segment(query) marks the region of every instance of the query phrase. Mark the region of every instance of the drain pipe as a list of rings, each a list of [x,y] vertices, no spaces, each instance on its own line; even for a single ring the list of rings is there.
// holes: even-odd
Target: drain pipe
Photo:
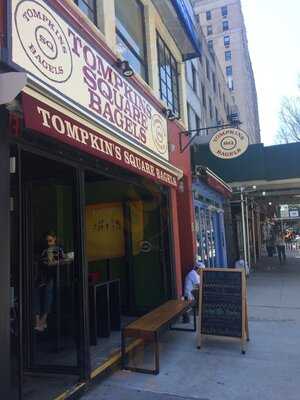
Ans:
[[[255,226],[254,208],[254,202],[255,201],[251,200],[251,210],[252,228],[252,233],[253,247],[253,251],[254,263],[255,265],[257,260],[256,251],[256,243]]]

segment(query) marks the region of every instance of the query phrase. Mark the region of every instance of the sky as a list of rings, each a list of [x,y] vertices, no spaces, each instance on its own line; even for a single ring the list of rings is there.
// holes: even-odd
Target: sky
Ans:
[[[247,33],[249,49],[256,83],[258,102],[262,142],[266,145],[270,145],[275,143],[275,137],[278,130],[278,116],[281,100],[283,96],[292,96],[299,95],[299,91],[297,85],[300,74],[300,0],[241,0]]]

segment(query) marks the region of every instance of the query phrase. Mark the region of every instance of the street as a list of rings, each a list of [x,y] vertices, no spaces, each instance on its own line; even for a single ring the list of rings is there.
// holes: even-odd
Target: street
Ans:
[[[241,355],[239,343],[220,340],[206,340],[201,350],[197,350],[195,335],[191,333],[167,331],[161,338],[161,371],[158,376],[154,376],[118,370],[89,391],[82,399],[89,400],[135,400],[139,399],[148,400],[196,399],[207,400],[299,400],[300,382],[300,331],[300,259],[288,258],[286,265],[280,267],[277,257],[269,259],[263,257],[254,273],[253,271],[248,281],[248,291],[250,342],[248,343],[246,355]]]

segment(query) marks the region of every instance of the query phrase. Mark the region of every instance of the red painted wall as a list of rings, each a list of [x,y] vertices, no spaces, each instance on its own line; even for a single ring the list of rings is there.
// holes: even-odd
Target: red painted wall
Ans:
[[[176,284],[178,298],[182,295],[182,279],[190,265],[194,263],[194,259],[196,252],[194,233],[192,228],[194,225],[194,214],[192,200],[192,189],[191,168],[190,151],[188,147],[183,153],[180,152],[179,143],[179,132],[185,129],[177,121],[173,122],[168,122],[168,128],[170,148],[170,162],[183,171],[184,175],[183,179],[185,191],[181,192],[177,189],[171,188],[171,212],[173,232],[174,254],[175,264]],[[74,12],[74,8],[70,4],[60,0],[51,0],[51,4],[62,14],[63,13],[67,20],[72,23],[79,24],[89,40],[97,47],[101,47],[105,52],[108,61],[112,63],[116,62],[116,57],[112,52],[93,31],[85,22],[83,17],[78,13]],[[131,82],[153,105],[158,110],[162,110],[162,105],[160,101],[154,97],[148,90],[136,77],[132,77]],[[5,46],[6,42],[5,34],[6,26],[5,12],[6,0],[0,0],[0,46]]]
[[[0,0],[0,47],[5,47],[6,43],[6,1],[4,0]]]
[[[179,132],[186,129],[176,122],[168,122],[169,142],[170,162],[183,171],[183,191],[177,190],[175,202],[176,202],[177,213],[178,217],[177,222],[179,234],[180,260],[181,265],[180,268],[181,273],[176,278],[181,281],[178,285],[179,291],[182,288],[182,280],[189,269],[190,266],[194,264],[196,252],[196,242],[194,232],[194,211],[192,195],[191,157],[189,147],[182,152],[180,151]],[[184,144],[187,142],[188,138],[184,136],[182,136]]]

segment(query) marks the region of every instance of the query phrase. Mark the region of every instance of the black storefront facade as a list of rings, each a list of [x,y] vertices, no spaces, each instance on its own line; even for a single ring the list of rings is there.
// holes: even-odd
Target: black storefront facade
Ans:
[[[23,67],[28,73],[28,85],[10,106],[1,108],[1,246],[1,294],[0,300],[1,314],[0,337],[2,350],[1,387],[2,398],[19,399],[40,399],[40,392],[47,393],[48,398],[56,398],[65,391],[79,389],[100,371],[104,362],[119,346],[118,310],[123,322],[142,314],[177,294],[174,253],[173,236],[171,209],[181,172],[168,161],[168,146],[167,123],[154,99],[141,91],[136,83],[130,83],[112,65],[115,61],[109,51],[89,38],[84,46],[75,22],[56,1],[51,7],[42,2],[14,1],[8,4],[8,31],[12,33],[12,39],[3,55],[3,65],[17,70]],[[51,234],[56,236],[57,244],[63,249],[64,257],[51,271],[52,286],[39,289],[36,297],[36,274],[39,269],[40,255],[45,247],[45,238]],[[57,56],[61,56],[61,65],[48,62],[51,58],[47,49],[37,42],[34,50],[26,40],[37,40],[32,32],[47,32],[45,26],[56,27],[55,34],[50,35],[57,47]],[[108,310],[112,314],[101,319],[101,326],[97,326],[96,343],[92,343],[91,331],[95,328],[91,319],[95,309],[91,308],[92,285],[97,285],[95,307]],[[46,327],[39,331],[34,329],[37,302],[44,313],[46,301],[50,303]],[[117,100],[118,93],[130,98],[123,112]],[[130,106],[135,108],[135,125],[127,118]],[[99,102],[107,100],[109,88],[112,94],[103,111]],[[89,102],[81,100],[83,87]],[[96,80],[97,90],[93,86]],[[79,87],[75,90],[75,81]]]

